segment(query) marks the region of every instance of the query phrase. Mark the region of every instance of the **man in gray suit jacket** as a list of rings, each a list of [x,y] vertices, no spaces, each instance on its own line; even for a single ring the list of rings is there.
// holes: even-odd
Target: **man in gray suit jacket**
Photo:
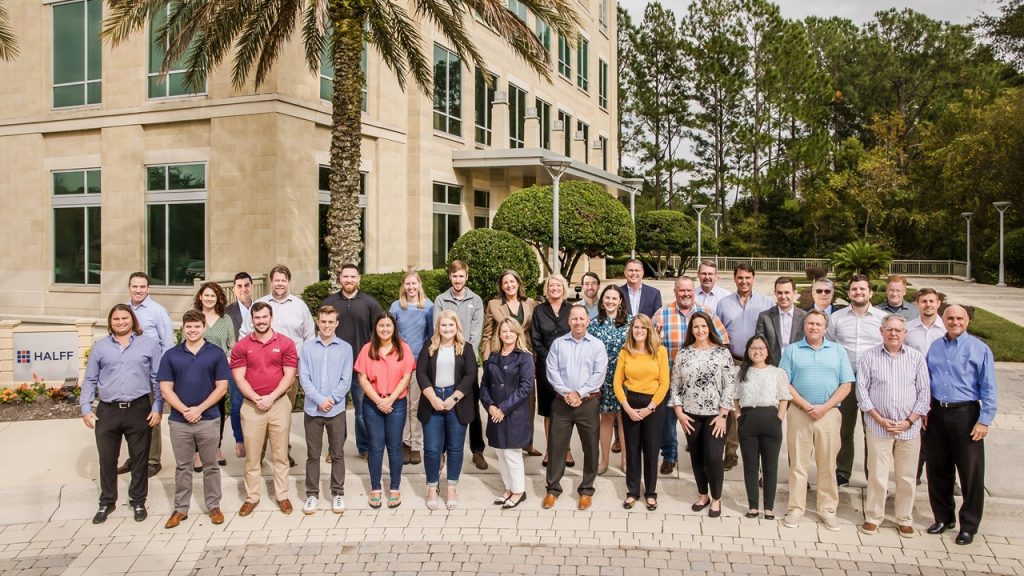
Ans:
[[[756,327],[756,334],[763,337],[767,340],[773,364],[778,365],[781,359],[783,350],[791,343],[801,340],[804,336],[803,325],[807,312],[795,306],[794,300],[796,296],[795,282],[790,277],[780,277],[776,280],[774,289],[777,304],[769,309],[759,314]]]

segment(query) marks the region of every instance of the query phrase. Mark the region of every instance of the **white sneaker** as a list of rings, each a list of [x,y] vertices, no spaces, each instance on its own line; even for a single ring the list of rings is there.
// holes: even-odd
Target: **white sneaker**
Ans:
[[[343,496],[339,495],[335,495],[332,499],[332,512],[336,514],[343,514],[346,508],[344,501]]]
[[[787,514],[783,519],[782,523],[785,527],[792,528],[798,528],[799,524],[800,517],[794,514]]]
[[[824,516],[821,521],[824,526],[827,530],[834,531],[840,531],[841,526],[838,520],[835,516]]]
[[[319,502],[317,496],[308,496],[302,508],[302,512],[307,515],[311,515],[317,512]]]

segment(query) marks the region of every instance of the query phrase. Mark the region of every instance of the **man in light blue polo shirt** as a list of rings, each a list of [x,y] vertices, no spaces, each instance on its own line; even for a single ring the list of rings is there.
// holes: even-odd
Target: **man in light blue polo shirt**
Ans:
[[[824,338],[829,319],[822,311],[811,310],[804,320],[804,338],[786,348],[779,366],[789,374],[793,408],[788,412],[787,445],[790,461],[789,489],[790,493],[787,515],[782,523],[794,529],[805,512],[810,459],[813,452],[817,471],[817,510],[825,529],[836,531],[840,528],[836,515],[838,500],[838,486],[835,475],[836,459],[840,446],[840,430],[842,418],[838,408],[843,399],[850,393],[855,379],[846,350],[840,345]]]

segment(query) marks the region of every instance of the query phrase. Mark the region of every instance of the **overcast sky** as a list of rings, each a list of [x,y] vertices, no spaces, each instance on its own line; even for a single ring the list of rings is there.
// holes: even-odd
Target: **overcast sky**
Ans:
[[[800,19],[810,15],[827,17],[838,16],[850,19],[859,24],[869,21],[876,11],[894,7],[898,9],[911,8],[932,18],[965,24],[982,12],[998,13],[998,5],[996,0],[774,0],[780,7],[783,18]],[[628,9],[638,22],[641,17],[648,0],[619,0],[620,4]],[[662,0],[663,6],[682,16],[690,2],[689,0]]]

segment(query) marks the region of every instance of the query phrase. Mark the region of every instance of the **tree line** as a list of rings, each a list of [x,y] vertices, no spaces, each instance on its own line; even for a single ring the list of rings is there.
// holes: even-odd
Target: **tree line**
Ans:
[[[785,19],[768,0],[695,0],[679,15],[657,2],[648,4],[639,22],[619,8],[618,58],[621,159],[647,180],[637,211],[671,209],[693,215],[692,203],[709,204],[706,213],[721,212],[721,253],[730,255],[827,256],[849,241],[866,240],[901,258],[965,259],[966,224],[960,213],[973,211],[972,244],[976,276],[986,279],[996,265],[991,248],[998,242],[998,214],[991,202],[1008,199],[1007,232],[1020,227],[1024,205],[1024,95],[1019,72],[1024,35],[1022,0],[1003,2],[1001,15],[982,17],[969,26],[939,21],[909,9],[880,11],[863,26],[842,18]]]

